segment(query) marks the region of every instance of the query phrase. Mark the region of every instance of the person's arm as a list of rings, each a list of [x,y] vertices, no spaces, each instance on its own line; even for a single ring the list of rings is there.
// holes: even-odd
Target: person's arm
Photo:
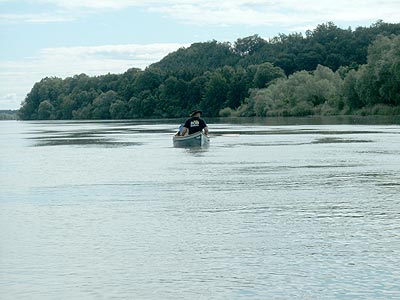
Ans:
[[[188,128],[184,127],[183,128],[181,134],[181,136],[185,136],[187,132]]]
[[[207,126],[203,129],[205,134],[208,135],[208,131],[209,133],[208,128]]]

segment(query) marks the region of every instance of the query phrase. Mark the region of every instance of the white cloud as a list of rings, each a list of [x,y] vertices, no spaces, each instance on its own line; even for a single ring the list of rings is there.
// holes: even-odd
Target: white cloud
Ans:
[[[37,14],[0,14],[0,24],[7,24],[30,23],[46,23],[63,22],[67,22],[75,20],[76,18],[69,15],[53,13],[52,14],[48,13],[41,13]]]
[[[298,1],[288,0],[279,1],[255,0],[222,0],[220,1],[205,1],[201,2],[193,1],[171,1],[168,6],[161,5],[155,6],[152,9],[163,13],[171,17],[187,23],[202,25],[250,25],[254,26],[263,25],[277,25],[285,27],[292,27],[311,23],[316,24],[329,21],[340,22],[345,22],[376,21],[378,18],[388,22],[398,22],[400,13],[400,1],[382,0],[383,1],[361,0],[352,1],[344,0],[331,1],[311,0]]]
[[[13,61],[0,61],[0,109],[17,109],[35,82],[39,81],[45,77],[52,77],[54,76],[63,78],[74,75],[84,73],[91,76],[112,73],[123,73],[128,69],[133,67],[142,69],[155,62],[160,60],[169,53],[174,51],[181,47],[190,45],[184,44],[154,44],[140,45],[136,44],[124,45],[109,45],[85,47],[74,47],[50,48],[42,49],[38,55],[23,60]]]
[[[82,72],[95,75],[95,74],[111,72],[112,73],[118,73],[123,72],[132,67],[144,68],[152,63],[160,60],[167,54],[178,49],[180,47],[189,45],[176,43],[162,44],[156,44],[140,45],[136,44],[122,45],[109,45],[99,46],[77,47],[47,48],[41,50],[39,58],[42,61],[46,61],[48,65],[55,66],[60,64],[61,68],[55,76],[70,76],[63,73],[72,73],[74,74]],[[57,69],[53,68],[54,72]]]
[[[40,14],[36,17],[27,15],[26,19],[17,15],[3,15],[0,20],[13,20],[21,22],[27,22],[37,20],[51,22],[66,21],[68,15],[71,20],[80,16],[98,11],[119,10],[131,8],[138,8],[159,13],[183,23],[199,25],[248,25],[252,26],[265,25],[275,25],[284,26],[285,28],[303,26],[307,24],[316,24],[328,21],[341,22],[373,22],[379,19],[389,22],[399,22],[400,8],[400,1],[394,0],[356,0],[352,1],[344,0],[305,0],[301,1],[293,0],[283,0],[279,1],[271,0],[173,0],[166,1],[157,0],[34,0],[29,1],[43,5],[50,5],[69,14],[57,13],[53,15],[49,13]]]
[[[35,2],[41,4],[48,4],[69,9],[87,9],[87,8],[100,10],[103,9],[123,9],[128,7],[137,6],[144,6],[151,5],[154,3],[161,2],[163,1],[156,1],[148,0],[150,1],[140,0],[81,0],[32,0]]]
[[[15,109],[15,103],[18,102],[18,95],[15,93],[10,93],[8,94],[0,94],[0,109],[2,110]]]

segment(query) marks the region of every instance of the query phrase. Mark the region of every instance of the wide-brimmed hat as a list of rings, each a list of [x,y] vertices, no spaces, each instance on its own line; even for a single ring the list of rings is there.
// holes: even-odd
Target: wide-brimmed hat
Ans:
[[[202,111],[198,109],[193,110],[190,114],[191,118],[192,117],[196,114],[198,113],[202,114]]]

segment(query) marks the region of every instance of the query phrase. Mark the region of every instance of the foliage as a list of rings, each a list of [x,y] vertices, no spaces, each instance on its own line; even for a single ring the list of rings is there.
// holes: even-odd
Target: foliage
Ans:
[[[278,80],[267,88],[261,89],[254,89],[246,101],[246,106],[239,109],[241,115],[270,116],[301,116],[315,114],[333,114],[338,112],[340,104],[338,104],[337,96],[340,92],[342,84],[342,80],[339,75],[328,68],[319,65],[314,72],[301,71],[297,72],[285,79]]]
[[[400,110],[400,36],[387,37],[381,36],[369,47],[368,63],[355,70],[349,68],[346,72],[343,68],[333,72],[330,68],[319,65],[313,72],[300,71],[291,75],[286,79],[280,79],[265,88],[253,89],[243,105],[237,110],[240,116],[298,116],[318,114],[322,115],[345,114],[353,112],[363,114],[398,114]]]
[[[400,105],[400,36],[388,37],[381,36],[369,47],[368,64],[361,68],[357,85],[360,99],[362,99],[365,105],[385,104],[388,105]]]
[[[269,84],[276,79],[285,77],[285,75],[282,69],[278,67],[276,67],[272,64],[267,62],[257,66],[254,66],[256,70],[255,72],[253,81],[256,88],[261,88],[266,87],[268,83]]]
[[[256,35],[238,39],[234,44],[212,41],[193,44],[169,54],[160,61],[143,70],[132,68],[121,74],[109,74],[91,77],[83,74],[65,78],[46,77],[34,85],[19,110],[19,118],[28,120],[45,119],[115,119],[186,116],[193,107],[201,108],[207,116],[228,116],[233,115],[252,116],[328,114],[349,113],[396,113],[400,104],[400,24],[390,24],[380,21],[368,27],[341,29],[331,22],[319,25],[312,31],[307,31],[304,36],[300,33],[282,34],[267,41]]]

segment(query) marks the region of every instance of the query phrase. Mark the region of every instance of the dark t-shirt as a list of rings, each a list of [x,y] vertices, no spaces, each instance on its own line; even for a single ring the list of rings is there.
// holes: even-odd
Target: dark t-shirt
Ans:
[[[189,134],[192,134],[203,130],[207,126],[204,120],[200,118],[196,117],[191,117],[185,121],[184,127],[188,128],[189,132]]]

